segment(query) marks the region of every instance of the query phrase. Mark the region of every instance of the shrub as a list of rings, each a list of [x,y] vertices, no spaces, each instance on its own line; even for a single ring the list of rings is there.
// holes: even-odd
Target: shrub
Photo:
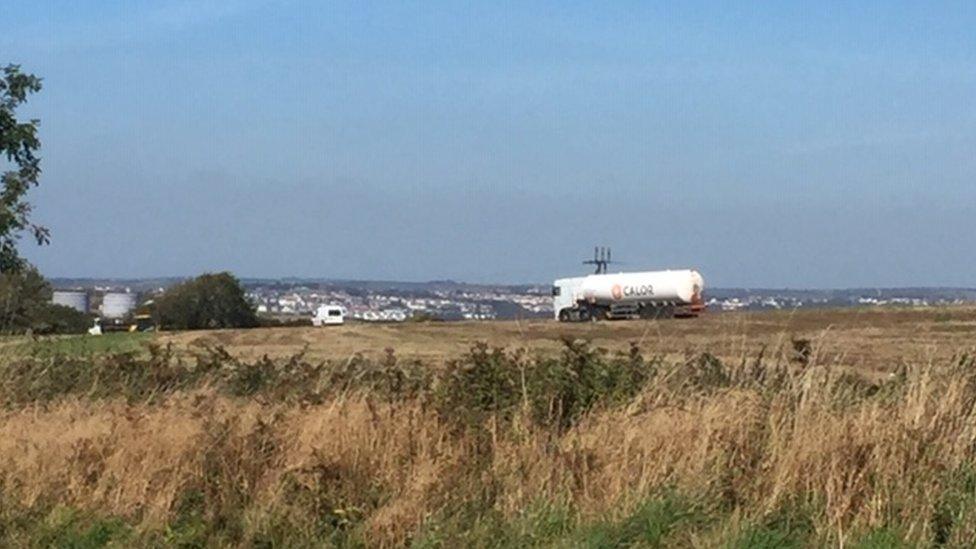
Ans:
[[[563,353],[559,358],[537,360],[532,371],[530,386],[535,387],[535,416],[538,421],[566,428],[574,424],[586,413],[599,403],[610,406],[627,402],[635,396],[656,373],[657,361],[646,362],[635,344],[631,346],[629,353],[611,355],[604,349],[595,349],[584,340],[565,340]]]
[[[24,333],[29,331],[39,334],[59,334],[84,333],[91,325],[91,317],[73,309],[50,303],[51,287],[35,268],[28,267],[18,271],[0,273],[0,333]]]
[[[53,304],[45,304],[39,307],[31,323],[31,329],[34,334],[84,334],[92,325],[92,316],[69,307]]]
[[[481,426],[488,419],[509,421],[520,409],[526,411],[533,420],[542,425],[551,425],[563,429],[570,427],[598,403],[615,404],[632,399],[654,374],[656,362],[646,362],[635,345],[628,354],[610,355],[605,349],[595,349],[585,341],[566,340],[561,356],[552,358],[540,356],[530,358],[522,351],[507,352],[498,348],[491,349],[484,343],[477,344],[462,358],[450,362],[439,386],[439,409],[443,417],[470,426]]]
[[[155,301],[154,314],[157,324],[165,329],[183,330],[233,328],[250,328],[258,325],[258,319],[252,306],[246,299],[244,289],[236,278],[228,272],[214,274],[206,274],[168,289],[164,294]]]

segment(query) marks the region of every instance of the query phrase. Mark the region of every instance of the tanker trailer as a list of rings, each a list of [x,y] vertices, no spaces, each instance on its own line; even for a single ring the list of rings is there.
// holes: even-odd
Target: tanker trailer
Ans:
[[[704,283],[700,274],[693,270],[661,271],[608,274],[596,274],[584,277],[560,279],[555,281],[552,291],[556,319],[564,322],[603,319],[687,317],[697,316],[705,307],[702,295]]]

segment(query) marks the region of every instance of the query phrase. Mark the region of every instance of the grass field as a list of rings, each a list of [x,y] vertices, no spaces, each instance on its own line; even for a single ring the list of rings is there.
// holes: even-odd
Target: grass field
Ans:
[[[976,344],[976,308],[954,307],[915,309],[877,308],[710,314],[697,319],[650,321],[628,321],[576,324],[563,324],[541,320],[525,321],[382,324],[355,324],[323,328],[286,328],[245,331],[201,332],[161,335],[159,341],[186,348],[220,344],[234,354],[252,357],[263,355],[286,356],[306,348],[310,358],[344,360],[358,353],[379,359],[389,347],[399,355],[435,363],[456,356],[480,341],[496,346],[554,352],[562,347],[561,339],[582,338],[612,350],[625,350],[634,341],[647,353],[676,358],[705,351],[728,360],[757,353],[765,347],[771,353],[791,351],[793,339],[810,339],[820,356],[819,361],[848,367],[868,375],[889,371],[906,362],[923,363],[948,359],[962,347]]]
[[[976,524],[976,308],[933,309],[873,309],[708,315],[696,320],[561,325],[550,322],[469,322],[274,329],[3,341],[0,381],[0,546],[121,547],[385,547],[973,547]]]
[[[697,319],[562,324],[546,320],[483,322],[479,321],[378,324],[354,323],[324,328],[302,327],[150,334],[113,333],[102,336],[61,336],[29,342],[21,338],[0,343],[0,352],[36,352],[80,354],[139,351],[152,342],[189,351],[219,345],[235,356],[255,358],[265,355],[283,357],[304,351],[310,359],[346,360],[357,354],[376,359],[385,355],[387,349],[394,349],[398,356],[437,364],[465,352],[478,341],[501,347],[551,353],[561,349],[563,339],[584,339],[611,350],[625,350],[634,342],[645,352],[675,359],[704,351],[728,360],[754,354],[765,348],[767,353],[790,352],[793,340],[808,339],[818,352],[820,362],[842,366],[869,375],[890,371],[905,363],[923,363],[949,359],[962,348],[976,344],[976,307],[944,307],[940,308],[862,308],[709,314]]]

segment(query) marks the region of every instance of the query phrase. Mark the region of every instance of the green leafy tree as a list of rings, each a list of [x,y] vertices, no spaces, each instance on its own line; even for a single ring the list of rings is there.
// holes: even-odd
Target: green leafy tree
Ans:
[[[257,326],[258,320],[253,307],[246,299],[245,292],[239,281],[228,272],[213,274],[206,274],[168,289],[154,304],[154,314],[157,324],[164,329],[187,330],[200,329],[245,328]]]
[[[33,319],[40,315],[40,309],[50,300],[51,290],[44,278],[34,269],[29,267],[16,272],[6,272],[0,275],[0,330],[7,333],[20,333],[29,328]]]
[[[35,268],[28,266],[15,272],[0,273],[0,333],[9,334],[22,334],[28,331],[38,334],[59,333],[84,333],[91,325],[91,316],[70,308],[50,303],[52,291],[48,283]]]
[[[33,235],[39,244],[46,244],[50,238],[47,228],[31,223],[31,204],[24,199],[30,188],[38,185],[41,171],[38,153],[41,144],[37,136],[39,120],[18,121],[15,110],[27,100],[28,95],[41,91],[41,79],[31,74],[22,73],[18,65],[7,65],[0,80],[0,154],[5,158],[6,170],[0,176],[0,245],[0,274],[24,268],[24,262],[19,255],[15,245],[25,231]]]

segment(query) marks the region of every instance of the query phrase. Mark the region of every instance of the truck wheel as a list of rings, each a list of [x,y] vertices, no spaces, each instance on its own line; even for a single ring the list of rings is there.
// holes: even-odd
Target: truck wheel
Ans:
[[[563,309],[559,311],[558,318],[560,322],[570,322],[571,320],[571,315],[569,310],[567,309]]]

